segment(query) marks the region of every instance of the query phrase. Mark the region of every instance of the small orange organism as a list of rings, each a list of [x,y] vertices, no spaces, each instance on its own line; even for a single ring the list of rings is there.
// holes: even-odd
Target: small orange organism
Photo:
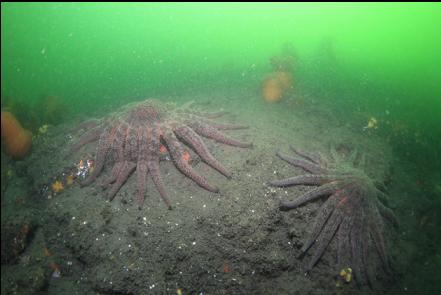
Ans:
[[[189,153],[188,151],[184,151],[183,156],[182,154],[182,159],[187,162],[190,161],[190,157],[191,158]]]
[[[287,92],[293,88],[293,78],[291,73],[282,71],[278,71],[271,74],[263,81],[262,88],[262,94],[264,99],[268,102],[277,102],[281,100],[285,96]]]
[[[63,189],[64,191],[64,186],[62,182],[58,180],[56,181],[51,185],[51,190],[52,188],[53,192],[58,193],[62,191]]]
[[[160,148],[160,150],[159,150],[161,154],[165,154],[167,152],[167,148],[163,145],[161,145]]]
[[[47,247],[44,247],[43,251],[43,255],[46,257],[48,257],[52,256],[52,254]]]
[[[280,101],[283,95],[283,88],[281,83],[277,78],[273,76],[268,76],[264,81],[262,87],[262,94],[264,98],[267,102],[276,102]]]
[[[230,266],[226,261],[223,265],[223,272],[226,274],[230,272]]]
[[[5,148],[5,152],[10,156],[15,159],[20,159],[24,158],[29,151],[31,147],[32,143],[32,133],[22,127],[20,123],[11,112],[3,111],[1,113],[1,136],[2,142]]]

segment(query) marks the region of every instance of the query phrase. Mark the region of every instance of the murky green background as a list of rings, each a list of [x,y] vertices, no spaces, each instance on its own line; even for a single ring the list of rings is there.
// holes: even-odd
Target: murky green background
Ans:
[[[41,3],[37,4],[1,3],[1,85],[2,107],[6,100],[20,100],[34,107],[42,96],[52,95],[58,97],[67,105],[66,120],[95,109],[110,105],[120,105],[139,98],[169,96],[226,89],[250,89],[249,98],[260,103],[259,90],[261,79],[270,71],[269,58],[279,53],[284,44],[291,43],[297,55],[295,73],[296,85],[315,97],[323,104],[350,122],[355,117],[368,119],[374,116],[378,121],[378,133],[389,139],[396,155],[409,164],[415,174],[431,187],[428,192],[437,197],[436,182],[441,182],[441,68],[441,3],[404,3],[248,4],[74,4]]]
[[[437,3],[338,4],[135,4],[15,4],[1,4],[1,97],[19,98],[32,102],[42,95],[55,95],[62,98],[76,110],[96,108],[104,104],[136,98],[177,94],[193,90],[256,85],[269,68],[268,58],[280,51],[284,44],[291,43],[297,52],[298,58],[296,80],[303,80],[312,88],[319,88],[343,108],[354,110],[360,105],[370,115],[385,121],[391,120],[406,128],[427,146],[440,145],[436,138],[441,138],[441,60],[439,56],[441,49],[441,5]]]

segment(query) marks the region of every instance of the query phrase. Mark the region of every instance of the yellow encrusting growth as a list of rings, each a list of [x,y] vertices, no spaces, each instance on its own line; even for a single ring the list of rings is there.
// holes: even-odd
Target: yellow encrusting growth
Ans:
[[[344,281],[344,282],[348,283],[352,281],[352,269],[349,267],[345,268],[344,268],[340,271],[339,275]]]
[[[64,191],[64,186],[62,182],[57,180],[58,181],[55,181],[51,186],[51,190],[52,188],[53,192],[57,193],[62,191],[63,189]]]

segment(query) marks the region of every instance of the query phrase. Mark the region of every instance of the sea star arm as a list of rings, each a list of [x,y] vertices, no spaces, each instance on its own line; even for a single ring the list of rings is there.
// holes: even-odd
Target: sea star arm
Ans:
[[[308,172],[315,174],[319,174],[327,172],[326,171],[326,169],[324,169],[317,164],[310,162],[310,161],[293,158],[289,156],[279,152],[276,155],[283,160],[294,166],[301,168]]]
[[[248,129],[249,127],[249,126],[237,124],[223,123],[216,122],[209,120],[203,120],[202,122],[207,125],[209,125],[214,128],[220,130],[233,130]]]
[[[394,225],[392,226],[398,227],[399,225],[398,221],[392,210],[384,205],[381,201],[377,199],[377,207],[379,211],[380,214],[386,219]]]
[[[321,164],[323,161],[323,159],[317,154],[311,154],[299,149],[292,145],[289,146],[291,150],[301,157],[310,161],[316,164],[321,166]]]
[[[323,185],[310,191],[306,193],[294,200],[289,202],[282,202],[281,206],[280,207],[281,210],[290,210],[321,197],[324,196],[332,194],[337,190],[338,186],[339,185],[335,182],[331,182]]]
[[[93,171],[89,177],[82,183],[83,187],[90,184],[96,179],[103,169],[105,162],[106,157],[110,149],[109,133],[111,132],[107,131],[103,133],[100,137],[97,149],[95,165],[95,167]]]
[[[198,134],[208,138],[216,140],[218,142],[229,145],[243,148],[247,148],[252,146],[252,144],[248,143],[244,143],[237,140],[229,137],[224,134],[213,127],[206,125],[202,126],[201,124],[195,123],[196,124],[191,124],[190,127]]]
[[[333,212],[337,205],[338,201],[335,196],[330,196],[323,206],[320,210],[316,219],[313,226],[312,231],[307,240],[301,249],[301,255],[307,252],[310,247],[315,243],[317,238],[321,233],[327,221]]]
[[[343,219],[343,214],[337,208],[331,215],[323,227],[322,231],[318,237],[316,242],[318,246],[313,255],[307,267],[306,272],[309,272],[314,266],[321,257],[332,239],[336,232]]]
[[[340,270],[350,266],[351,257],[350,238],[350,234],[352,226],[353,220],[352,216],[345,216],[341,223],[336,235],[338,245],[337,246],[337,258],[338,270]]]
[[[145,142],[144,149],[141,153],[145,154],[147,161],[147,166],[153,182],[161,197],[168,209],[172,208],[171,202],[165,187],[159,166],[159,152],[161,144],[159,130],[156,128],[151,129],[149,128],[144,130],[145,134],[143,134],[141,138]]]
[[[141,209],[143,205],[145,197],[146,187],[146,176],[148,172],[147,161],[145,160],[139,160],[136,165],[136,172],[138,188],[137,196],[138,204],[138,208]]]
[[[268,183],[269,185],[279,187],[284,187],[296,185],[320,185],[324,183],[329,182],[329,176],[327,175],[302,175],[298,176],[292,177],[284,179],[272,181]]]
[[[99,139],[102,132],[102,130],[100,129],[94,129],[89,131],[80,138],[78,142],[74,145],[72,147],[70,150],[70,153],[73,152],[77,151],[79,149],[83,146]]]
[[[108,195],[108,198],[111,202],[121,187],[126,181],[130,175],[134,170],[136,168],[136,164],[134,162],[130,162],[126,161],[120,171],[117,177],[115,182],[112,186],[110,191]]]
[[[183,139],[186,143],[190,145],[203,161],[216,170],[225,176],[229,178],[231,177],[231,173],[219,162],[212,155],[209,151],[204,143],[198,134],[188,127],[182,127],[175,130],[175,134],[179,137]]]
[[[191,179],[195,182],[200,186],[210,191],[215,192],[219,192],[219,189],[215,186],[209,184],[207,180],[196,172],[188,163],[186,159],[183,157],[184,151],[181,145],[176,137],[171,131],[170,133],[164,135],[164,139],[167,145],[167,147],[172,157],[177,168],[185,175]]]

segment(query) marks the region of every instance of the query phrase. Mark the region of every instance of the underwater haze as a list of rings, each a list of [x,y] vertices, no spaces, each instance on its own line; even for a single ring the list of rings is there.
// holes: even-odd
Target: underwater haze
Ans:
[[[371,3],[362,5],[355,3],[289,4],[244,4],[114,3],[110,4],[40,3],[18,4],[6,3],[2,5],[1,50],[2,97],[20,97],[31,104],[41,94],[56,94],[68,102],[76,102],[71,107],[77,112],[95,108],[104,104],[140,97],[176,94],[194,89],[209,88],[219,85],[234,87],[248,85],[263,75],[268,68],[267,59],[287,43],[292,43],[300,59],[298,69],[304,72],[301,78],[313,83],[321,84],[316,77],[330,71],[328,67],[338,67],[333,75],[322,77],[344,91],[334,98],[343,107],[361,104],[370,111],[380,113],[387,110],[394,119],[405,122],[414,133],[419,133],[433,145],[439,146],[441,115],[441,61],[438,57],[441,47],[441,40],[438,35],[441,27],[440,8],[439,3]]]
[[[391,199],[389,203],[401,225],[391,233],[392,280],[381,278],[381,292],[391,294],[432,294],[441,290],[439,278],[441,263],[440,238],[441,180],[441,3],[5,3],[1,6],[2,202],[2,268],[2,292],[87,294],[96,292],[128,294],[251,294],[291,294],[308,292],[377,293],[376,287],[364,289],[349,280],[341,285],[334,282],[335,274],[318,262],[318,277],[304,278],[297,256],[295,238],[302,242],[308,230],[287,230],[295,223],[313,223],[313,213],[296,219],[294,210],[287,215],[278,210],[279,198],[298,196],[302,190],[265,191],[262,182],[299,174],[275,159],[275,147],[283,149],[298,142],[309,151],[315,148],[323,152],[328,144],[339,140],[370,152],[384,181]],[[131,203],[113,202],[98,215],[124,214],[116,206],[131,208],[133,216],[103,223],[109,230],[88,229],[88,234],[65,248],[54,241],[67,222],[60,217],[62,212],[71,219],[83,210],[76,209],[75,196],[93,196],[97,204],[104,203],[98,192],[74,184],[68,189],[69,179],[57,182],[79,160],[51,159],[52,155],[66,151],[76,136],[64,137],[80,121],[107,116],[126,104],[150,98],[182,105],[191,100],[213,112],[223,108],[234,115],[227,118],[250,126],[250,132],[230,133],[254,145],[252,151],[216,148],[214,154],[234,171],[232,180],[219,180],[220,192],[225,185],[226,195],[239,199],[249,193],[255,200],[241,204],[246,208],[265,199],[257,210],[261,223],[251,220],[249,224],[273,229],[258,237],[250,235],[251,240],[266,240],[255,251],[272,251],[272,242],[285,245],[269,264],[274,266],[259,270],[258,255],[242,259],[229,257],[226,250],[217,250],[213,261],[205,255],[218,246],[206,246],[206,252],[192,252],[167,256],[169,244],[159,238],[160,230],[150,234],[158,239],[155,247],[164,249],[152,265],[167,265],[167,270],[128,267],[127,272],[139,270],[149,274],[148,284],[141,286],[141,273],[130,287],[127,278],[115,271],[112,285],[103,273],[111,272],[113,264],[97,266],[98,254],[110,249],[78,246],[99,234],[134,232],[131,221],[141,224],[144,216]],[[176,208],[169,213],[159,201],[161,196],[149,195],[156,202],[145,205],[159,216],[152,224],[168,221],[178,224],[188,221],[186,236],[200,230],[202,241],[218,234],[219,224],[231,227],[238,223],[226,204],[216,205],[226,209],[214,217],[208,212],[198,222],[191,219],[197,207]],[[12,150],[3,126],[5,112],[11,113],[33,135],[31,151]],[[182,184],[182,177],[170,163],[167,171],[176,181],[166,182],[167,190],[205,200],[203,187]],[[289,73],[290,87],[283,96],[268,99],[265,85],[273,73]],[[13,258],[3,258],[8,238],[26,234],[32,232]],[[179,278],[179,272],[189,268],[187,258],[202,269]],[[45,229],[42,221],[33,221],[41,212],[55,221]],[[16,217],[32,227],[9,226]],[[182,238],[166,233],[171,242],[181,242]],[[141,240],[143,234],[137,233],[127,239]],[[252,161],[266,163],[265,168],[253,166]],[[34,270],[36,279],[22,279]],[[39,260],[34,257],[43,250],[48,252]],[[242,191],[247,183],[254,187],[252,191]],[[266,218],[279,220],[267,227]],[[220,177],[209,172],[207,178],[211,180]],[[152,184],[146,194],[156,194]],[[64,203],[69,210],[54,209]],[[213,279],[213,268],[222,273]],[[274,66],[274,57],[284,61]],[[45,260],[41,271],[35,266]],[[267,198],[275,198],[273,203],[265,203]],[[250,173],[261,173],[253,177],[245,177]],[[210,269],[208,259],[217,266]],[[241,201],[230,206],[238,209]],[[148,244],[139,248],[149,251]],[[44,196],[35,202],[36,194]]]

